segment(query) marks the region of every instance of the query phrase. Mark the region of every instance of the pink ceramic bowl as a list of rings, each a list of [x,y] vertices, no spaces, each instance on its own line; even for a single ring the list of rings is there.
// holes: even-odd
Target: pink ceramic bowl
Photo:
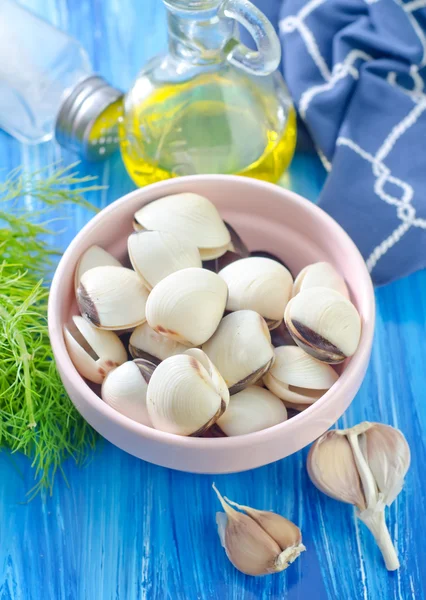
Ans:
[[[349,237],[333,219],[316,206],[296,194],[272,184],[237,176],[205,175],[184,177],[157,183],[135,191],[116,201],[91,220],[75,238],[61,259],[52,284],[49,303],[49,324],[50,338],[59,371],[67,392],[81,415],[103,436],[118,447],[146,461],[180,470],[203,473],[223,473],[241,471],[261,466],[283,458],[306,446],[333,425],[349,405],[360,387],[368,364],[373,337],[375,308],[372,284],[361,255]],[[135,422],[117,412],[101,400],[77,372],[68,356],[63,337],[63,326],[77,310],[73,286],[74,271],[78,258],[90,245],[99,244],[120,259],[125,256],[127,237],[132,232],[132,218],[135,211],[145,204],[159,197],[186,191],[195,192],[206,196],[216,205],[224,219],[234,226],[251,249],[266,250],[282,258],[295,274],[308,263],[324,260],[331,262],[345,277],[356,305],[362,317],[363,329],[360,344],[356,353],[344,367],[341,377],[324,396],[308,409],[284,423],[256,433],[230,438],[200,438],[182,437],[156,430]]]

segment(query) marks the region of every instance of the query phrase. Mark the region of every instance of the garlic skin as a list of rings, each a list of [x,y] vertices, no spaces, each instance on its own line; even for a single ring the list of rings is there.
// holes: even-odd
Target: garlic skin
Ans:
[[[74,282],[75,290],[77,290],[83,274],[92,268],[100,266],[116,266],[121,267],[122,265],[115,257],[101,247],[96,245],[93,245],[84,252],[77,263],[75,271]]]
[[[343,361],[354,354],[359,344],[361,333],[361,319],[355,307],[348,299],[338,292],[332,289],[323,287],[313,287],[301,291],[288,302],[284,315],[285,324],[297,345],[317,359],[333,365]]]
[[[274,354],[270,339],[270,334],[265,321],[259,314],[253,311],[245,310],[231,313],[223,318],[213,336],[201,347],[216,366],[229,387],[231,396],[259,380],[270,367],[274,358]]]
[[[155,363],[159,363],[170,356],[184,353],[187,347],[172,339],[168,338],[152,329],[146,321],[134,329],[129,340],[129,351],[133,358],[140,358],[149,360]]]
[[[185,241],[179,239],[170,233],[158,231],[142,231],[131,234],[128,239],[128,249],[130,260],[134,269],[143,280],[149,291],[160,281],[170,274],[182,269],[194,267],[201,268],[202,266],[200,255],[196,246]]]
[[[301,271],[294,281],[293,292],[293,297],[303,290],[314,287],[324,287],[333,289],[349,299],[349,291],[343,278],[331,264],[327,262],[318,262],[307,266]]]
[[[113,369],[127,361],[127,353],[125,348],[119,337],[112,331],[101,330],[96,328],[80,316],[72,316],[72,323],[64,327],[64,338],[69,355],[75,367],[80,375],[93,382],[98,384],[102,383],[107,374]]]
[[[212,426],[226,409],[229,401],[229,393],[227,387],[220,374],[212,363],[202,351],[197,349],[191,349],[186,353],[170,357],[161,362],[154,372],[148,385],[147,398],[148,413],[154,427],[166,432],[186,436],[199,436]]]
[[[188,192],[167,196],[154,201],[142,207],[134,216],[134,227],[137,231],[141,229],[163,231],[174,234],[178,238],[184,240],[198,247],[202,261],[218,258],[231,248],[231,236],[213,203],[203,196]]]
[[[274,426],[287,420],[287,411],[282,401],[266,389],[254,385],[248,387],[236,394],[230,397],[229,406],[222,416],[218,419],[217,424],[224,433],[228,436],[235,436],[251,433]]]
[[[81,313],[84,318],[100,329],[113,330],[120,330],[135,327],[146,320],[145,307],[149,292],[138,275],[130,269],[114,266],[99,266],[91,269],[83,274],[77,292],[77,302]]]
[[[292,277],[288,270],[280,263],[272,259],[260,257],[249,257],[234,262],[227,266],[219,272],[219,276],[226,282],[229,292],[226,308],[228,311],[251,310],[258,312],[266,321],[270,329],[277,327],[282,321],[285,307],[291,295],[293,283]]]
[[[271,367],[262,380],[269,390],[284,401],[299,410],[298,406],[305,408],[320,398],[338,379],[338,375],[330,365],[317,360],[305,352],[299,346],[282,346],[275,349],[275,358]]]
[[[278,514],[266,511],[262,511],[238,504],[222,497],[213,483],[213,488],[225,512],[216,515],[219,536],[222,544],[231,563],[239,570],[248,575],[257,576],[271,574],[285,570],[306,548],[302,543],[301,533],[298,527],[288,520]],[[239,508],[242,512],[236,511],[232,506]]]
[[[227,295],[227,287],[224,281],[216,274],[205,269],[195,268],[188,268],[176,272],[168,276],[158,283],[150,294],[146,306],[146,315],[148,323],[152,329],[165,336],[187,346],[198,346],[204,343],[212,336],[219,324],[225,308]]]
[[[328,431],[313,444],[308,456],[307,466],[309,475],[313,483],[322,491],[333,498],[352,504],[358,508],[357,516],[370,529],[383,556],[387,570],[393,571],[399,568],[399,561],[385,522],[384,512],[385,506],[392,503],[402,488],[405,475],[410,465],[410,453],[408,445],[402,433],[393,427],[378,423],[363,422],[349,429]]]
[[[101,391],[101,396],[103,400],[113,408],[122,414],[137,422],[148,426],[152,426],[148,413],[146,402],[147,389],[150,378],[156,366],[148,362],[138,359],[138,360],[126,362],[109,374],[103,383]]]

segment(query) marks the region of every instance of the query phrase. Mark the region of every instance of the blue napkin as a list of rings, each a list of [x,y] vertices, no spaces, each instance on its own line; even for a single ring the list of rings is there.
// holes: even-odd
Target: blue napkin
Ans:
[[[350,235],[362,252],[375,284],[384,284],[426,266],[426,0],[301,0],[257,0],[256,5],[278,26],[283,48],[283,73],[300,115],[309,130],[322,161],[329,174],[320,198],[320,206],[336,219]]]

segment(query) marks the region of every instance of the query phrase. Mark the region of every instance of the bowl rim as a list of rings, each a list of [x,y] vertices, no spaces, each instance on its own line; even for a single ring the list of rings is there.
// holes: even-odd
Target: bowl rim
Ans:
[[[283,435],[291,430],[292,424],[299,423],[304,419],[313,418],[320,412],[325,403],[332,401],[333,396],[341,396],[351,392],[351,380],[362,380],[365,370],[365,364],[369,357],[373,339],[375,319],[375,300],[373,284],[362,256],[352,239],[334,219],[314,203],[294,192],[278,185],[263,181],[234,175],[213,175],[193,175],[157,182],[130,192],[119,198],[100,211],[79,231],[65,251],[56,269],[51,285],[48,304],[48,325],[50,339],[56,362],[60,371],[68,374],[69,379],[78,394],[106,419],[115,421],[120,427],[150,441],[197,449],[216,448],[237,448],[246,447],[249,443],[260,444],[267,441],[271,435],[281,429]],[[61,289],[60,282],[69,259],[90,231],[100,223],[106,214],[119,211],[126,202],[156,189],[163,191],[179,182],[190,186],[192,182],[207,180],[213,181],[245,182],[259,188],[259,192],[272,189],[286,197],[286,201],[293,203],[303,210],[313,213],[318,221],[330,229],[343,248],[352,255],[360,274],[360,279],[366,301],[360,342],[357,350],[348,363],[343,373],[332,387],[318,400],[305,410],[281,423],[259,431],[231,437],[208,438],[181,436],[159,430],[137,422],[118,412],[103,401],[89,386],[73,365],[66,348],[63,333],[63,325],[60,318]]]

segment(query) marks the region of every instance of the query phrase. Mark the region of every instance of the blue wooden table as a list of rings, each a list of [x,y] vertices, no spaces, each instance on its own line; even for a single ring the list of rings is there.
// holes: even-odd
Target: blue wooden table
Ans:
[[[305,468],[306,450],[265,468],[240,474],[211,477],[176,472],[142,462],[104,442],[88,466],[80,470],[69,461],[65,466],[69,487],[58,477],[52,497],[41,495],[27,505],[24,495],[33,485],[30,463],[23,457],[0,452],[0,600],[229,600],[325,600],[422,600],[426,594],[426,540],[424,518],[426,503],[426,367],[426,273],[422,272],[377,291],[377,328],[370,368],[360,392],[340,424],[345,427],[363,420],[381,421],[401,427],[412,447],[413,458],[405,489],[388,513],[390,530],[397,543],[402,565],[397,573],[388,574],[369,532],[354,520],[352,508],[327,498],[310,485]],[[25,4],[81,40],[92,58],[94,67],[114,84],[125,89],[145,61],[165,46],[165,23],[161,0],[27,0]],[[215,513],[219,506],[210,486],[214,479],[221,492],[240,503],[281,513],[300,525],[307,552],[283,574],[262,578],[248,578],[234,569],[226,559],[215,530]],[[0,179],[19,164],[31,171],[63,158],[67,163],[75,159],[52,144],[29,148],[0,133]],[[117,155],[100,166],[81,165],[80,172],[94,174],[109,188],[89,198],[101,208],[133,188]],[[283,184],[315,201],[325,177],[321,166],[315,157],[298,153]],[[56,242],[65,247],[91,215],[82,210],[71,213],[68,229]]]

